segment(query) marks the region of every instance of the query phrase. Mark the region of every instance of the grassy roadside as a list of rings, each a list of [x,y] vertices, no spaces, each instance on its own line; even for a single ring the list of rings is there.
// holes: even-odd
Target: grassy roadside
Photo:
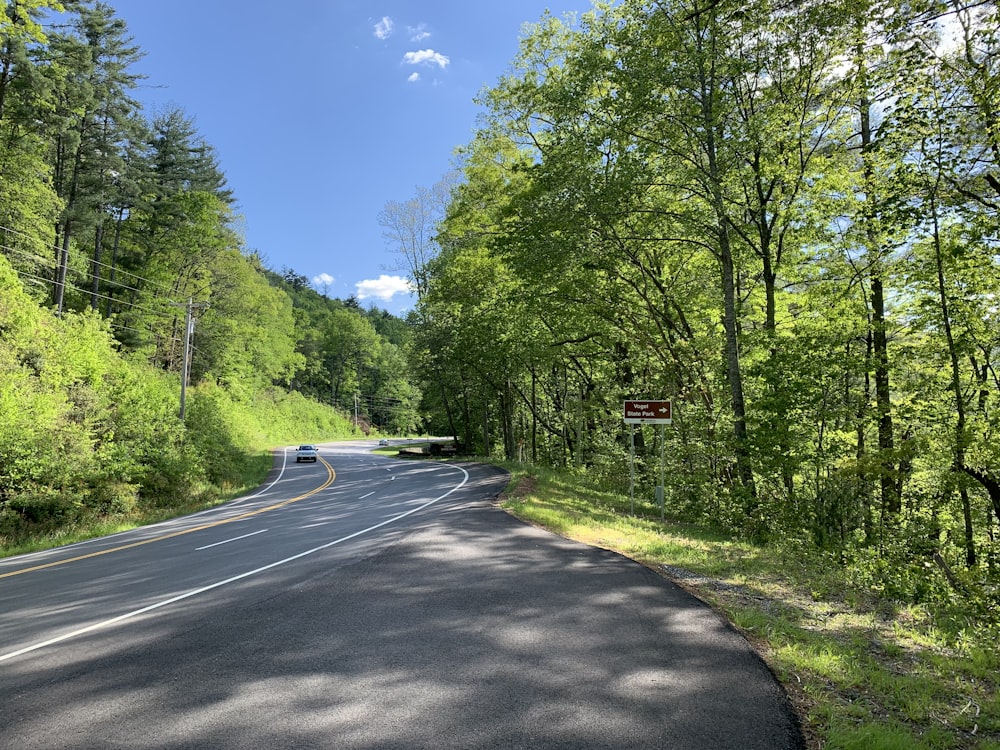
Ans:
[[[513,478],[501,504],[515,516],[581,542],[620,552],[672,579],[718,610],[747,636],[774,671],[798,709],[811,747],[832,750],[1000,750],[1000,648],[984,634],[945,632],[923,608],[882,601],[854,588],[840,568],[800,550],[755,546],[700,527],[660,519],[654,507],[637,504],[635,517],[629,514],[629,498],[594,490],[579,479],[562,474],[508,467]]]
[[[238,467],[238,476],[223,486],[205,484],[194,489],[185,502],[163,506],[140,506],[127,513],[85,516],[76,522],[60,526],[49,531],[40,531],[34,536],[10,541],[0,535],[0,557],[6,557],[59,547],[144,526],[197,512],[230,501],[255,489],[263,483],[273,465],[273,454],[269,451],[261,451],[255,454],[248,454]]]

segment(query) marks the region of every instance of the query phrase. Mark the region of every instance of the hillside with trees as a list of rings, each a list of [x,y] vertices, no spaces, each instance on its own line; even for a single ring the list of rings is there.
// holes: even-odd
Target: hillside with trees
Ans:
[[[263,477],[270,465],[269,448],[289,442],[347,437],[374,429],[402,432],[417,428],[420,393],[407,379],[408,326],[384,311],[324,297],[293,271],[275,272],[243,244],[234,196],[213,150],[180,108],[147,114],[134,97],[141,78],[132,69],[143,53],[111,6],[93,1],[5,0],[0,18],[0,545],[107,517],[124,516],[196,501],[211,502]],[[181,417],[181,381],[188,383]]]
[[[1000,625],[1000,16],[992,0],[889,0],[617,0],[577,18],[545,16],[526,30],[508,74],[480,95],[483,116],[455,171],[375,217],[419,296],[407,320],[319,292],[293,268],[272,269],[243,243],[236,200],[214,151],[179,107],[149,114],[137,103],[134,64],[142,55],[123,19],[97,0],[5,0],[0,18],[0,548],[99,528],[102,522],[138,523],[226,499],[265,476],[274,446],[376,433],[452,435],[464,453],[509,463],[521,481],[512,493],[515,512],[591,543],[623,550],[656,569],[689,566],[731,595],[731,620],[769,649],[790,691],[805,691],[813,726],[839,724],[840,747],[993,747],[997,735],[996,646]],[[623,423],[624,400],[671,399],[674,422],[663,430]],[[895,721],[880,745],[869,728]],[[634,444],[635,503],[629,496]]]
[[[623,399],[673,398],[674,422],[666,431],[666,510],[675,517],[710,523],[745,536],[823,550],[876,592],[910,601],[961,598],[972,612],[987,614],[1000,602],[1000,471],[997,289],[1000,186],[998,15],[994,3],[770,2],[623,0],[576,19],[545,18],[526,33],[511,72],[480,97],[485,113],[478,135],[463,151],[463,173],[437,237],[440,252],[424,264],[414,348],[427,393],[464,443],[503,458],[577,468],[606,487],[628,492],[630,432],[622,420]],[[661,453],[652,428],[634,427],[641,495],[652,498]]]
[[[960,598],[977,617],[998,604],[1000,500],[997,235],[1000,188],[998,17],[994,3],[768,3],[623,0],[573,20],[547,16],[527,30],[510,73],[481,95],[482,127],[461,154],[461,170],[378,217],[420,297],[408,321],[319,293],[293,268],[274,271],[243,246],[231,192],[213,151],[180,109],[149,115],[133,99],[139,55],[122,21],[103,3],[7,0],[0,57],[0,363],[0,533],[85,511],[157,502],[195,487],[233,484],[229,469],[268,443],[368,430],[449,434],[475,454],[578,471],[606,489],[627,490],[632,440],[636,443],[639,495],[652,497],[661,451],[666,461],[665,509],[676,518],[705,522],[749,538],[823,551],[872,590],[910,601]],[[676,414],[662,447],[653,429],[623,425],[621,403],[632,398],[672,398]],[[177,415],[188,309],[195,320],[188,414]]]

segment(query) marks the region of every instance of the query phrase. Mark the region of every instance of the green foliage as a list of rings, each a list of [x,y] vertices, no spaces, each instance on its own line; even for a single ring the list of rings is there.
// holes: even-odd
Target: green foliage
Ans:
[[[274,444],[351,436],[358,428],[338,406],[361,406],[358,422],[406,432],[419,424],[419,392],[407,376],[408,325],[385,312],[319,296],[294,271],[278,277],[245,252],[231,193],[214,151],[179,107],[146,118],[132,94],[142,77],[132,69],[143,53],[130,38],[126,23],[106,4],[19,0],[0,13],[0,279],[0,535],[6,541],[41,535],[73,539],[85,527],[107,528],[107,518],[138,519],[219,499],[260,478]],[[195,328],[186,424],[177,416],[188,308]]]
[[[511,73],[483,95],[483,128],[462,152],[462,183],[450,176],[406,202],[390,202],[379,219],[420,295],[419,307],[408,320],[319,293],[295,270],[270,271],[244,249],[233,200],[213,151],[179,108],[148,120],[131,99],[139,51],[108,6],[71,3],[50,33],[40,22],[57,3],[32,0],[0,14],[6,44],[0,54],[0,533],[7,539],[219,498],[259,475],[267,446],[378,431],[447,433],[483,455],[572,470],[620,499],[630,476],[629,443],[635,439],[637,514],[652,517],[661,456],[656,430],[623,426],[620,403],[628,398],[672,398],[675,416],[663,449],[667,512],[678,518],[781,543],[793,564],[817,560],[893,607],[930,607],[959,649],[976,629],[992,631],[1000,595],[1000,400],[997,235],[997,9],[990,4],[956,14],[956,47],[937,47],[934,28],[914,5],[836,3],[783,5],[723,0],[692,14],[684,3],[625,0],[575,19],[546,16],[526,33]],[[192,301],[196,334],[186,425],[177,417],[187,301]],[[801,657],[831,673],[855,674],[837,649],[825,642]],[[903,721],[881,734],[843,732],[842,745],[906,741]],[[816,602],[843,588],[826,580],[811,587]],[[54,301],[61,316],[38,306]]]
[[[259,411],[258,426],[261,441],[268,445],[286,444],[351,437],[357,434],[353,421],[344,412],[309,399],[294,391],[272,388],[257,395],[254,401],[254,409]]]
[[[831,750],[917,750],[921,748],[930,748],[932,745],[919,741],[913,734],[901,726],[891,725],[856,727],[845,727],[835,730],[825,746]]]
[[[231,390],[240,389],[249,394],[275,383],[288,383],[302,365],[305,357],[295,352],[296,332],[291,300],[283,293],[269,285],[263,275],[235,250],[219,255],[210,269],[214,279],[210,306],[199,318],[199,350],[194,360],[193,376],[208,372]]]
[[[192,455],[204,469],[208,481],[220,486],[241,473],[240,461],[244,458],[246,448],[253,444],[253,417],[221,387],[207,383],[191,392],[185,423],[191,433],[190,446]]]
[[[995,600],[1000,512],[997,363],[995,192],[996,118],[990,79],[999,18],[993,6],[955,19],[967,33],[956,47],[937,46],[936,29],[915,10],[888,1],[866,16],[852,3],[786,7],[725,1],[694,14],[682,3],[620,2],[574,20],[546,17],[527,32],[511,73],[483,95],[484,126],[464,152],[464,176],[439,227],[440,255],[424,264],[415,353],[432,419],[484,453],[544,465],[585,467],[600,485],[621,490],[629,482],[628,433],[620,421],[623,398],[673,398],[675,411],[664,452],[668,503],[681,516],[764,538],[800,540],[836,555],[887,597],[914,602]],[[637,490],[648,497],[659,480],[659,451],[652,430],[635,430]]]
[[[187,424],[178,419],[178,378],[135,357],[120,356],[107,324],[94,313],[53,315],[25,294],[10,264],[0,256],[0,459],[0,535],[4,546],[26,538],[55,533],[108,516],[137,518],[161,508],[187,507],[193,497],[208,502],[244,487],[249,477],[259,477],[260,456],[268,446],[299,441],[346,437],[354,432],[347,416],[293,393],[270,387],[228,389],[208,380],[191,390]]]
[[[298,336],[296,350],[300,364],[289,383],[294,390],[353,414],[357,410],[359,427],[366,430],[372,426],[386,433],[404,434],[421,427],[422,417],[418,409],[421,393],[414,383],[407,357],[411,344],[411,329],[409,324],[375,307],[363,311],[351,302],[327,298],[310,288],[306,278],[287,268],[282,275],[266,272],[270,283],[285,292],[292,299],[295,330]]]

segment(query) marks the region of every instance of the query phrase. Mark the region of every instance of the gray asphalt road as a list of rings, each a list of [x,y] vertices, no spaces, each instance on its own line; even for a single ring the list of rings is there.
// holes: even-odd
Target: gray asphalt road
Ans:
[[[322,500],[323,494],[254,515],[268,529],[281,519],[295,539],[307,528],[324,529],[329,542],[371,526],[374,518],[397,519],[347,540],[233,582],[0,662],[0,748],[608,748],[775,749],[804,747],[786,696],[746,642],[705,606],[653,572],[609,552],[587,548],[522,524],[491,505],[505,480],[496,470],[471,464],[442,474],[408,462],[406,472],[352,449],[330,456],[342,494]],[[59,630],[41,579],[35,579],[44,607],[26,608],[20,616],[45,620],[45,633]],[[0,607],[16,579],[19,602],[29,575],[0,578]],[[361,523],[354,515],[378,497],[390,498]],[[124,551],[44,570],[49,573],[116,557]],[[418,493],[399,492],[400,483],[420,486],[422,472],[429,480]],[[266,551],[270,532],[247,538]],[[137,547],[178,551],[167,540]],[[372,481],[382,488],[363,500]],[[140,578],[157,578],[148,565]],[[274,551],[288,554],[287,539]],[[294,524],[293,509],[306,516]],[[318,541],[309,536],[299,551]]]

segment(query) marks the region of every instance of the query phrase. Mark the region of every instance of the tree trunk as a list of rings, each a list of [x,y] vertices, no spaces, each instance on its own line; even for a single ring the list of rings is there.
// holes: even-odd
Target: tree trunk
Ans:
[[[462,410],[464,439],[463,440],[465,446],[471,451],[473,444],[474,427],[472,413],[470,407],[470,397],[467,385],[464,376],[461,376]]]
[[[717,255],[721,269],[724,310],[723,319],[725,338],[725,363],[732,404],[737,471],[741,484],[747,495],[745,510],[749,516],[757,511],[757,500],[748,447],[748,435],[742,374],[739,355],[738,324],[736,305],[736,275],[731,243],[729,221],[723,194],[723,178],[718,151],[718,141],[724,137],[718,121],[716,106],[718,94],[714,68],[700,70],[700,93],[701,115],[705,139],[702,145],[707,162],[707,177],[716,227]],[[715,49],[702,51],[714,61]],[[709,40],[709,46],[713,47],[713,40]]]
[[[444,407],[451,434],[454,440],[458,441],[459,437],[456,427],[453,414],[447,394],[447,390],[445,384],[445,378],[439,366],[437,370],[438,374],[438,380],[441,393],[442,402]]]
[[[514,432],[514,416],[515,412],[514,405],[513,388],[509,378],[504,381],[504,388],[501,395],[502,428],[504,444],[504,452],[507,459],[511,461],[517,460],[517,447]]]
[[[967,567],[972,568],[977,565],[978,559],[974,536],[974,528],[971,503],[968,491],[963,486],[959,492],[963,513],[965,535],[964,540],[966,556],[966,563]]]
[[[12,69],[13,65],[11,60],[12,56],[13,43],[9,41],[5,45],[5,52],[3,56],[3,63],[0,69],[0,121],[3,120],[5,109],[6,95],[8,90],[9,84],[13,77]]]
[[[488,458],[490,456],[491,450],[489,428],[489,403],[487,394],[483,393],[483,400],[482,423],[483,451],[483,455]]]
[[[91,309],[98,311],[98,304],[100,280],[101,272],[100,273],[103,241],[103,221],[99,221],[95,229],[95,237],[94,254],[91,273],[92,277],[91,292]]]
[[[58,316],[62,315],[64,304],[64,296],[68,264],[70,239],[71,235],[71,226],[68,220],[63,227],[62,242],[57,253],[57,263],[55,284],[54,291],[54,302]]]
[[[956,467],[978,481],[984,488],[988,494],[995,517],[1000,521],[1000,481],[997,477],[987,470],[979,470],[964,465]]]
[[[901,500],[894,477],[896,470],[893,459],[894,449],[894,428],[891,410],[891,401],[883,283],[879,274],[872,277],[874,373],[876,401],[878,417],[878,434],[881,470],[880,481],[883,507],[890,516],[897,516],[901,509]]]
[[[872,350],[871,335],[870,330],[866,336],[865,347],[864,387],[862,393],[856,401],[857,406],[855,414],[856,446],[855,458],[858,469],[858,478],[857,493],[862,503],[863,524],[865,535],[865,546],[872,546],[875,542],[875,530],[872,510],[873,504],[868,474],[866,467],[867,444],[866,435],[867,409],[870,398],[871,385],[869,364]],[[849,374],[845,380],[845,399],[850,397]],[[848,359],[850,355],[850,344],[848,344]]]
[[[862,93],[858,105],[859,110],[864,198],[867,207],[862,213],[870,267],[874,374],[880,462],[880,485],[883,512],[892,518],[901,511],[901,500],[896,490],[894,459],[894,429],[891,408],[891,396],[885,311],[884,284],[880,242],[875,228],[876,200],[875,172],[871,155],[875,145],[871,124],[872,104],[869,97],[864,45],[863,40],[856,51],[859,68],[859,86]]]
[[[946,291],[942,252],[936,203],[932,201],[933,225],[933,236],[938,289],[944,332],[948,348],[951,371],[951,385],[956,416],[955,433],[954,464],[962,467],[965,462],[965,451],[968,440],[967,435],[965,401],[962,394],[960,374],[959,356],[952,329],[949,301]],[[967,490],[963,486],[959,492],[963,512],[966,561],[969,568],[974,567],[977,561],[971,505]]]
[[[106,317],[110,317],[114,311],[113,308],[114,292],[117,276],[117,266],[120,241],[121,229],[124,219],[125,209],[120,209],[116,219],[109,278],[109,285],[106,297]]]
[[[532,419],[531,436],[531,445],[532,465],[537,464],[537,430],[538,426],[537,411],[537,380],[535,366],[531,365],[531,398],[532,402],[531,415]]]
[[[748,435],[744,393],[738,343],[734,265],[727,228],[723,226],[720,230],[720,242],[724,305],[725,350],[727,378],[730,386],[734,423],[737,468],[741,483],[748,494],[747,512],[754,512],[757,506],[753,475],[748,452]]]

